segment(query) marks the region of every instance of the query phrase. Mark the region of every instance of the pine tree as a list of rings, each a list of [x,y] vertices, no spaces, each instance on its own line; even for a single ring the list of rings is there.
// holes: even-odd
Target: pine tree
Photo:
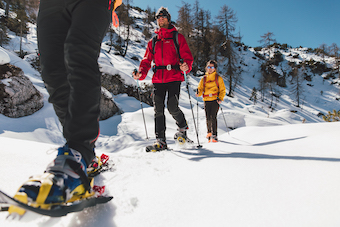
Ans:
[[[155,21],[155,12],[151,10],[151,9],[148,5],[146,11],[147,16],[144,19],[143,17],[143,22],[148,26],[145,26],[143,30],[143,34],[144,34],[146,39],[150,39],[152,37],[152,33],[150,31],[151,22]]]
[[[261,78],[259,80],[259,88],[261,89],[259,89],[261,96],[261,101],[264,102],[266,93],[267,91],[267,87],[266,78],[265,80],[266,75],[264,75],[263,71],[261,74]]]
[[[261,43],[263,43],[263,47],[269,48],[268,49],[269,59],[271,54],[270,51],[271,44],[276,42],[276,39],[272,38],[275,36],[272,32],[268,32],[262,36],[261,37],[262,39],[258,41]]]
[[[196,0],[193,7],[194,16],[193,19],[193,34],[192,39],[194,44],[192,49],[191,50],[194,59],[193,66],[193,71],[199,70],[198,69],[200,65],[204,65],[204,61],[203,63],[201,58],[202,54],[203,34],[204,24],[204,14],[203,10],[199,7],[199,3],[198,0]]]
[[[191,9],[191,5],[187,3],[183,2],[181,3],[184,4],[180,8],[178,12],[178,17],[176,23],[178,27],[179,32],[184,35],[190,48],[191,50],[193,46],[193,43],[191,39],[190,39],[193,29],[193,22]]]
[[[226,63],[223,67],[224,72],[229,84],[229,88],[228,97],[232,97],[235,89],[241,80],[240,68],[236,66],[240,58],[235,50],[234,42],[235,36],[234,37],[235,26],[237,19],[236,15],[232,9],[225,5],[221,9],[217,17],[217,21],[221,26],[221,31],[223,31],[225,37],[225,41],[222,45],[223,49],[223,55]]]
[[[124,0],[125,4],[124,2],[119,8],[118,6],[117,10],[116,10],[119,17],[121,26],[119,27],[123,27],[122,35],[124,36],[124,40],[123,38],[124,43],[122,43],[120,52],[123,57],[125,57],[127,53],[129,45],[131,38],[131,26],[135,23],[134,18],[130,16],[129,12],[131,8],[130,2],[132,1],[130,0]]]
[[[301,72],[300,71],[300,66],[296,65],[294,65],[292,70],[290,74],[292,77],[292,82],[293,84],[292,89],[291,91],[295,98],[297,105],[295,106],[300,107],[301,100],[303,96],[304,88],[303,90],[303,85],[302,83],[304,79]]]
[[[325,57],[328,53],[327,52],[328,48],[327,44],[324,43],[320,45],[318,49],[317,47],[317,53],[320,54],[321,54],[322,58],[322,62],[326,63],[325,62]]]
[[[339,79],[340,77],[340,53],[339,55],[340,48],[336,45],[338,44],[334,43],[330,46],[330,53],[333,57],[334,55],[335,61],[334,65],[333,70],[335,74],[338,74]]]
[[[222,30],[221,32],[221,27],[217,25],[213,25],[211,29],[211,33],[209,37],[211,45],[211,50],[213,57],[213,59],[217,61],[218,60],[217,57],[220,52],[222,44],[224,43],[223,40],[225,40],[225,36],[224,35]]]
[[[210,54],[211,54],[210,43],[210,35],[211,31],[210,30],[211,24],[210,20],[211,20],[210,12],[204,10],[199,6],[199,2],[196,0],[193,7],[192,11],[194,11],[193,24],[193,32],[192,30],[193,35],[191,37],[191,41],[193,44],[191,49],[194,59],[193,67],[193,71],[199,70],[204,71],[204,67],[206,62],[211,59]]]
[[[276,39],[272,38],[275,36],[272,32],[268,32],[262,36],[261,37],[262,39],[258,42],[263,43],[263,47],[267,47],[268,48],[270,47],[272,43],[276,42]]]
[[[223,32],[225,36],[226,40],[234,40],[235,35],[234,37],[235,26],[238,20],[235,13],[231,8],[226,5],[223,5],[216,18],[218,23],[221,27],[221,29]]]
[[[204,62],[203,67],[204,67],[206,62],[208,62],[211,58],[212,50],[211,35],[212,37],[211,24],[211,14],[209,10],[205,11],[205,15],[204,18],[205,22],[204,23],[203,34],[202,57],[202,61]]]
[[[254,87],[253,87],[251,95],[249,99],[249,100],[253,101],[253,105],[255,105],[256,104],[258,99],[257,94],[257,89]]]

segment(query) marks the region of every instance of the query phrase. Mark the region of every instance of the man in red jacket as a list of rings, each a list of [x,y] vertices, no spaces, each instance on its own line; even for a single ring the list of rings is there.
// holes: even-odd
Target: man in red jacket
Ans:
[[[183,35],[178,33],[176,29],[171,23],[171,16],[166,8],[162,7],[157,12],[156,17],[159,28],[154,32],[158,35],[155,43],[152,38],[148,43],[148,45],[144,57],[140,64],[139,71],[135,73],[133,73],[134,79],[143,80],[146,76],[151,67],[152,60],[156,64],[153,68],[154,74],[152,80],[154,87],[153,94],[153,98],[155,114],[155,132],[157,140],[154,145],[146,147],[146,151],[157,151],[167,149],[166,137],[165,135],[166,125],[164,111],[166,94],[168,94],[167,107],[169,112],[175,120],[178,127],[178,131],[186,138],[186,133],[188,126],[185,117],[178,104],[181,83],[184,79],[183,72],[189,73],[192,67],[193,58],[188,45]],[[177,42],[175,39],[178,39],[178,49],[176,48]],[[177,38],[173,33],[173,32],[177,33]]]

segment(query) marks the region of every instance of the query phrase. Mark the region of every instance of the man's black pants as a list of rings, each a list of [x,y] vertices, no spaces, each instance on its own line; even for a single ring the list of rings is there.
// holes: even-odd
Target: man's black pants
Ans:
[[[183,113],[180,109],[178,105],[179,104],[178,99],[179,101],[180,88],[181,82],[177,82],[163,83],[154,83],[153,98],[155,114],[155,130],[156,138],[166,139],[165,132],[166,128],[166,124],[164,112],[165,106],[165,100],[166,94],[168,95],[167,104],[167,108],[169,112],[175,120],[178,127],[181,128],[187,127],[187,123],[185,117]]]
[[[101,94],[101,74],[97,63],[101,47],[102,40],[106,33],[110,22],[110,12],[108,9],[108,0],[41,0],[40,5],[37,24],[38,40],[38,45],[40,54],[42,71],[42,78],[50,95],[49,100],[53,105],[55,112],[63,126],[63,133],[69,147],[79,151],[88,165],[94,156],[94,143],[99,135],[99,124],[98,120],[100,112],[99,106]]]

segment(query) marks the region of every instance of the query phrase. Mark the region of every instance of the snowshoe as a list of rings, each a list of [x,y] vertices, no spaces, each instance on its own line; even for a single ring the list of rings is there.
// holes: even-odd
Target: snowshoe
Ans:
[[[186,131],[182,132],[181,131],[177,132],[174,136],[174,139],[176,143],[180,145],[189,144],[193,143],[193,141],[188,138],[186,134]]]
[[[32,177],[22,185],[14,197],[14,199],[24,204],[26,204],[32,207],[48,210],[55,206],[73,202],[94,196],[95,192],[93,189],[93,178],[89,178],[87,174],[87,170],[85,162],[82,158],[81,154],[78,151],[71,149],[66,145],[58,149],[58,154],[55,160],[49,164],[44,174]],[[16,206],[9,206],[9,213],[17,213],[22,216],[25,212],[25,210]]]
[[[1,190],[0,191],[0,197],[1,211],[10,211],[9,217],[13,216],[15,219],[15,215],[23,215],[26,211],[30,211],[35,213],[52,217],[59,217],[67,215],[68,213],[77,212],[82,210],[86,208],[109,202],[114,197],[110,196],[103,196],[102,193],[104,193],[105,187],[94,186],[92,190],[96,192],[94,196],[83,197],[80,199],[76,199],[76,200],[61,204],[54,204],[49,207],[49,209],[45,209],[40,207],[35,207],[31,204],[22,202],[17,199],[10,196]]]
[[[146,152],[155,152],[165,150],[167,149],[167,142],[166,144],[165,140],[161,139],[157,139],[157,141],[152,145],[146,147]]]

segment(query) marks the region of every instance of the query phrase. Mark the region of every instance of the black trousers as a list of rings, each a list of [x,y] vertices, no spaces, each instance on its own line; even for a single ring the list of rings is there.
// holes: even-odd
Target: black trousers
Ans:
[[[216,99],[212,101],[205,101],[204,104],[205,112],[206,116],[207,132],[217,136],[217,114],[219,109],[219,105]]]
[[[166,138],[165,133],[166,127],[165,114],[164,116],[165,103],[166,93],[168,97],[167,100],[167,108],[169,112],[175,120],[178,127],[181,128],[187,127],[187,123],[185,117],[183,113],[180,109],[178,105],[178,101],[180,92],[180,88],[181,82],[172,82],[168,83],[154,83],[153,98],[154,108],[155,112],[154,116],[155,122],[155,132],[156,138],[161,138],[165,140]]]
[[[98,120],[100,112],[99,108],[101,93],[101,75],[97,62],[99,55],[103,38],[107,31],[110,21],[110,12],[108,9],[108,0],[41,0],[40,5],[37,23],[38,45],[40,54],[42,71],[42,78],[50,95],[49,100],[53,105],[55,112],[63,126],[63,134],[69,147],[75,149],[81,153],[88,165],[94,156],[94,143],[99,135],[99,124]]]

